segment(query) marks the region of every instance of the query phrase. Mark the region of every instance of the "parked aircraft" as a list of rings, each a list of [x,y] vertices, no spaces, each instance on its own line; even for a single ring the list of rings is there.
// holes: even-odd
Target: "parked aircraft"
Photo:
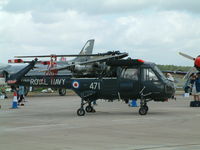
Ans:
[[[61,79],[56,75],[55,75],[53,80],[47,79],[45,75],[39,80],[35,80],[26,78],[25,74],[29,71],[34,68],[34,64],[38,61],[36,60],[32,61],[28,66],[17,73],[7,78],[7,82],[12,85],[13,84],[20,84],[34,83],[40,85],[46,85],[51,84],[54,86],[71,88],[73,90],[81,97],[81,107],[77,111],[77,115],[81,116],[85,116],[85,111],[90,113],[95,111],[91,104],[94,100],[103,99],[113,100],[120,99],[126,101],[130,99],[140,99],[140,104],[139,115],[146,115],[149,109],[146,103],[153,100],[156,101],[166,101],[174,96],[175,90],[174,83],[166,79],[162,72],[158,69],[154,63],[149,63],[139,59],[121,59],[127,56],[127,53],[121,53],[119,52],[112,55],[105,56],[97,59],[89,60],[83,63],[78,63],[78,65],[84,65],[98,63],[101,70],[93,77],[72,77]],[[70,65],[67,65],[59,69],[69,69]],[[71,64],[72,68],[76,64]],[[102,65],[104,65],[103,69],[101,69]],[[84,109],[84,107],[87,103],[87,105]]]
[[[62,67],[64,65],[68,65],[77,62],[83,62],[89,59],[89,56],[77,57],[69,61],[62,61],[62,58],[61,61],[57,61],[57,56],[59,55],[56,55],[52,54],[54,55],[49,55],[50,59],[50,61],[37,61],[37,63],[35,66],[34,70],[30,70],[26,75],[32,77],[30,76],[48,75],[46,76],[53,75],[55,74],[50,74],[50,71],[42,72],[39,70],[49,69],[56,66],[58,67]],[[6,84],[5,82],[5,78],[19,71],[26,66],[25,64],[15,65],[17,64],[12,65],[0,64],[0,84]],[[90,39],[92,40],[88,40],[81,50],[79,54],[76,56],[83,55],[87,55],[92,54],[94,45],[94,39]],[[9,60],[10,63],[27,63],[31,61],[25,61],[21,59],[16,59],[12,60]],[[70,76],[71,74],[72,73],[68,70],[66,70],[59,72],[58,75],[65,75]],[[59,89],[59,94],[62,95],[60,96],[65,95],[66,91],[65,87],[61,89]],[[62,55],[63,58],[66,55]],[[35,86],[33,85],[32,85],[33,87]],[[59,56],[61,56],[60,54]],[[26,91],[28,91],[27,89]]]
[[[187,58],[194,61],[194,66],[199,72],[200,70],[200,55],[195,58],[196,57],[193,57],[181,52],[179,52],[179,54],[186,58]]]

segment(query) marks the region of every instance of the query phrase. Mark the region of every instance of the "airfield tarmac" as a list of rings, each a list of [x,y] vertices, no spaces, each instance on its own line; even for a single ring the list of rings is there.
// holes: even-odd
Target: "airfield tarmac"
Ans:
[[[129,107],[121,101],[107,102],[101,100],[97,101],[98,105],[95,108],[97,112],[88,114],[88,113],[84,116],[77,116],[76,111],[80,106],[80,97],[71,95],[62,97],[54,95],[48,96],[35,96],[27,97],[25,105],[16,110],[10,109],[12,102],[12,98],[5,100],[0,100],[2,107],[0,110],[0,150],[180,150],[200,150],[200,108],[190,108],[189,105],[191,98],[178,97],[176,101],[171,99],[169,102],[149,102],[149,113],[145,116],[139,116],[138,111],[139,107],[135,108]]]

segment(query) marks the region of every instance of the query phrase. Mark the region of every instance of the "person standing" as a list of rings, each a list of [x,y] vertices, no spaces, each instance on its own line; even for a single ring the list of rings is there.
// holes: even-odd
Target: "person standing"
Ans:
[[[198,75],[197,76],[195,81],[196,93],[196,101],[200,101],[200,72],[196,74]]]
[[[197,97],[196,84],[196,80],[197,78],[196,74],[193,74],[191,77],[191,81],[190,81],[192,88],[192,94],[194,98],[194,101],[197,101]]]
[[[166,76],[167,78],[167,79],[173,82],[174,82],[174,80],[173,76],[169,73],[168,72]]]
[[[19,94],[18,104],[19,106],[21,104],[23,107],[24,103],[23,103],[25,99],[24,96],[24,86],[19,85],[21,86],[19,86],[18,94]]]
[[[8,98],[6,92],[5,87],[2,87],[1,91],[4,96],[5,99]]]

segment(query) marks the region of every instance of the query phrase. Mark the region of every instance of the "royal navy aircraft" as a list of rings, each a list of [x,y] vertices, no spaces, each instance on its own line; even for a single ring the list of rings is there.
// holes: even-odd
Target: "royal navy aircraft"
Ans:
[[[42,72],[39,70],[49,69],[54,66],[61,67],[64,65],[68,65],[77,62],[83,62],[89,59],[89,56],[77,57],[69,61],[63,61],[62,59],[59,61],[57,61],[57,57],[61,57],[62,58],[66,56],[64,55],[58,55],[52,54],[54,55],[48,55],[49,58],[50,56],[50,61],[37,61],[37,63],[34,67],[34,70],[31,70],[25,75],[30,76],[47,75],[51,75],[48,71],[46,72]],[[26,66],[25,64],[15,65],[17,64],[12,65],[0,64],[0,85],[2,85],[6,84],[5,80],[5,76],[6,77],[19,71]],[[77,56],[82,55],[87,55],[92,54],[94,45],[94,39],[89,39],[83,47],[80,52]],[[10,60],[7,62],[12,63],[28,63],[31,61],[25,61],[21,59],[13,59],[15,60]],[[65,75],[70,76],[71,74],[72,73],[68,70],[65,70],[58,73],[60,75]],[[65,95],[66,91],[66,89],[59,89],[59,93],[61,96]],[[47,57],[46,55],[42,57]],[[19,55],[18,57],[20,57]],[[37,57],[39,57],[38,55]]]
[[[116,100],[119,99],[126,101],[132,99],[140,99],[140,104],[139,115],[146,115],[149,109],[146,103],[153,100],[163,102],[173,97],[175,92],[175,88],[173,82],[169,81],[157,67],[154,63],[150,63],[139,59],[121,59],[127,56],[127,53],[119,53],[114,52],[113,55],[104,56],[104,57],[87,61],[83,63],[79,63],[79,65],[93,64],[99,62],[100,71],[93,77],[65,77],[63,81],[55,75],[55,80],[51,80],[45,76],[37,82],[37,84],[46,85],[51,84],[55,86],[71,88],[81,98],[81,107],[77,111],[77,116],[84,116],[86,112],[91,113],[95,111],[91,104],[94,101],[100,99]],[[24,75],[34,68],[35,63],[37,63],[37,58],[28,65],[28,66],[17,73],[11,76],[6,80],[10,84],[16,84],[16,83],[24,85],[32,82],[32,79],[29,79]],[[70,65],[60,68],[61,69],[68,69]],[[105,65],[105,67],[101,69],[101,64]],[[84,109],[84,107],[87,103],[87,105]],[[75,66],[72,64],[73,68]]]
[[[74,70],[72,69],[71,71],[72,75],[62,75],[58,74],[48,75],[36,75],[32,76],[28,75],[27,76],[28,72],[22,77],[15,82],[15,84],[19,85],[30,86],[49,87],[54,88],[71,88],[70,86],[66,86],[69,84],[67,84],[70,78],[74,77],[84,77],[82,78],[89,77],[99,77],[99,74],[108,76],[115,76],[116,72],[113,72],[113,68],[109,67],[105,64],[105,61],[112,59],[120,59],[125,57],[129,54],[125,53],[121,53],[117,51],[118,52],[109,52],[100,54],[95,54],[79,55],[76,57],[80,57],[91,56],[94,58],[91,58],[87,61],[69,64],[65,66],[59,68],[58,70],[55,70],[55,68],[51,68],[54,70],[46,70],[43,72],[49,71],[56,72],[60,71],[59,69],[64,69],[76,68],[77,64],[79,66],[83,65],[84,66],[90,65],[88,66],[92,67],[84,73],[85,70],[83,67],[84,71],[80,72],[78,72],[78,76],[75,74],[74,76]],[[13,84],[13,80],[12,78],[8,76],[6,80],[8,84]],[[18,73],[15,75],[12,74],[12,76],[16,76]],[[38,64],[38,58],[37,60],[36,64],[37,62]],[[95,65],[99,64],[98,65],[98,66]]]
[[[153,101],[159,101],[163,102],[169,99],[174,97],[175,91],[174,83],[168,80],[158,68],[154,63],[150,63],[139,59],[118,59],[116,60],[106,61],[107,65],[113,68],[112,70],[116,76],[107,76],[105,75],[98,78],[71,78],[71,82],[72,88],[81,98],[81,107],[77,111],[77,116],[84,116],[86,112],[90,113],[95,111],[91,104],[92,101],[100,99],[117,100],[123,100],[125,101],[133,99],[140,99],[140,104],[139,115],[146,115],[149,109],[146,102]],[[84,107],[85,104],[89,104],[85,108]]]

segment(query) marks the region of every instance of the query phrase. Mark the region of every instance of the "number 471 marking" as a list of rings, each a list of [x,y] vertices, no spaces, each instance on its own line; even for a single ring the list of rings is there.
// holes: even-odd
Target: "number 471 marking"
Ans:
[[[98,88],[100,91],[100,82],[93,82],[91,83],[89,88],[95,90]]]

